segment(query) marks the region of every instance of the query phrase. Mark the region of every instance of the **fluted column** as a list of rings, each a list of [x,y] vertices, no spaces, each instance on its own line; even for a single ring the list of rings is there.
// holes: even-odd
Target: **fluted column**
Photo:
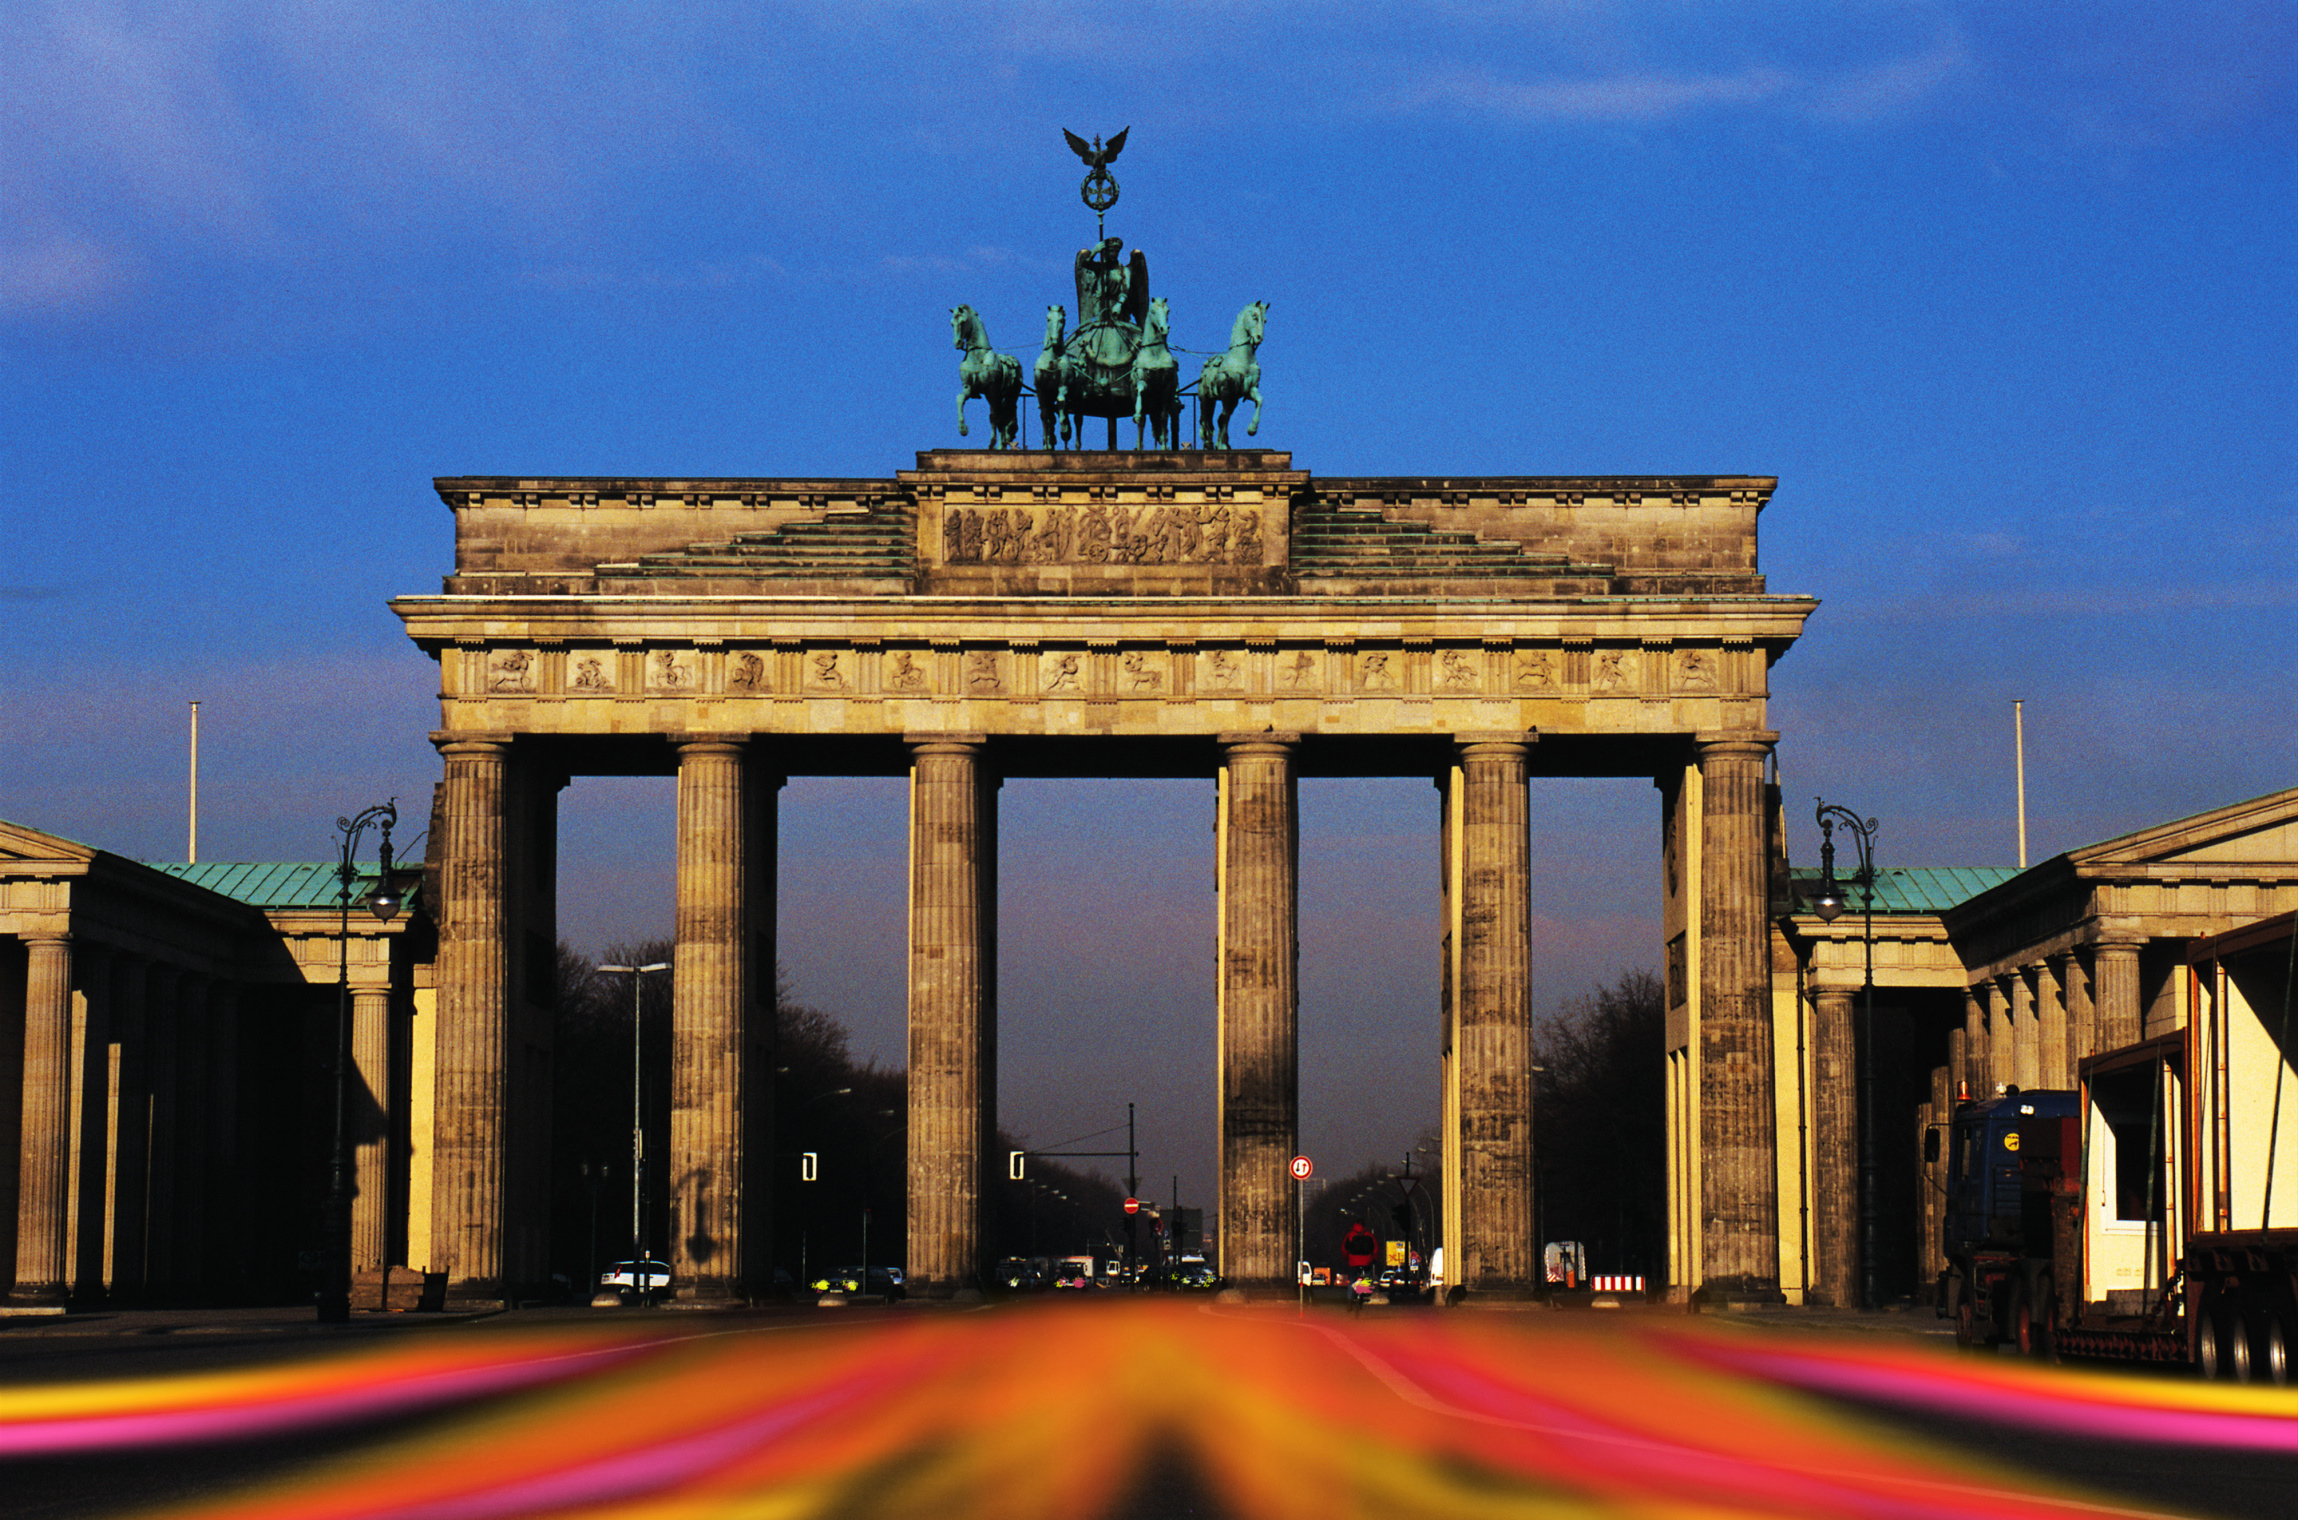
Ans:
[[[1247,1290],[1291,1287],[1297,1255],[1294,1184],[1286,1168],[1298,1144],[1297,734],[1222,735],[1218,830],[1218,1021],[1221,1273]]]
[[[742,1289],[743,1082],[748,995],[744,746],[738,741],[708,738],[678,745],[676,946],[673,990],[672,1087],[669,1146],[670,1260],[678,1300],[698,1304],[732,1301]]]
[[[439,923],[431,1267],[446,1274],[451,1295],[473,1301],[500,1297],[504,1290],[509,986],[510,965],[506,936],[506,791],[511,747],[503,742],[460,740],[441,743],[444,771],[439,848]]]
[[[2140,944],[2134,940],[2102,940],[2095,948],[2095,968],[2093,992],[2097,1051],[2110,1052],[2138,1042],[2141,1037],[2141,1015],[2139,978]]]
[[[391,996],[388,986],[354,986],[351,992],[353,1083],[352,1092],[353,1195],[351,1220],[353,1272],[367,1271],[390,1264],[392,1211],[389,1179],[390,1121],[395,1097],[391,1088]]]
[[[2071,1088],[2079,1079],[2080,1062],[2097,1051],[2091,975],[2080,951],[2070,951],[2056,962],[2066,1012],[2068,1051],[2068,1082]]]
[[[907,1262],[912,1284],[934,1297],[978,1289],[982,1273],[983,1181],[995,1118],[993,1029],[995,1018],[995,790],[979,736],[946,736],[911,740],[907,1158],[908,1193]]]
[[[177,1185],[182,1138],[179,1131],[178,1076],[181,1023],[180,986],[183,975],[179,969],[155,962],[148,966],[146,976],[146,1037],[149,1055],[144,1074],[149,1098],[146,1186],[144,1282],[148,1302],[171,1302],[181,1297],[182,1287],[175,1223]]]
[[[1459,1259],[1447,1264],[1447,1281],[1482,1296],[1521,1296],[1533,1291],[1539,1279],[1538,1247],[1533,1238],[1533,1116],[1528,771],[1529,744],[1520,739],[1462,738],[1455,783],[1461,788],[1457,895],[1458,907],[1453,1048],[1457,1088],[1457,1134],[1447,1137],[1446,1157],[1459,1156]]]
[[[1814,1158],[1811,1198],[1813,1212],[1814,1287],[1822,1302],[1844,1307],[1858,1305],[1858,1155],[1855,993],[1846,989],[1821,989],[1816,994],[1813,1026],[1811,1106]]]
[[[1964,1064],[1954,1075],[1965,1084],[1971,1101],[1983,1101],[1991,1095],[1989,1035],[1985,1008],[1979,988],[1967,985],[1963,991],[1965,1025]]]
[[[2007,978],[2010,1002],[2009,1015],[2013,1032],[2013,1049],[2012,1080],[2024,1091],[2041,1087],[2040,1032],[2034,990],[2026,967],[2011,972]]]
[[[1770,983],[1764,765],[1772,749],[1769,741],[1734,737],[1705,742],[1698,747],[1702,792],[1700,1013],[1703,1286],[1724,1294],[1777,1295],[1779,1269],[1776,1115]]]
[[[118,1053],[117,1099],[108,1146],[113,1179],[112,1218],[106,1275],[113,1296],[131,1302],[145,1296],[148,1247],[147,1215],[151,1117],[148,964],[125,953],[115,955],[111,983],[111,1025]]]
[[[206,1255],[207,1236],[206,1219],[208,1185],[207,1156],[209,1079],[209,977],[187,972],[179,979],[177,1003],[176,1124],[175,1194],[171,1224],[172,1254],[179,1293],[189,1299],[204,1300],[212,1290],[212,1265]]]
[[[70,1225],[73,1238],[73,1303],[92,1305],[104,1301],[108,1287],[108,1248],[112,1232],[110,1145],[113,1081],[110,985],[114,954],[83,942],[75,947],[73,976],[82,996],[74,1017],[72,1063],[76,1074],[75,1135],[72,1187],[75,1196]]]
[[[22,1073],[16,1253],[11,1302],[22,1307],[62,1308],[70,1286],[71,1036],[72,945],[67,935],[28,936]]]
[[[2038,1055],[2038,1085],[2056,1090],[2074,1086],[2067,1013],[2054,959],[2036,964],[2030,971],[2033,979]]]
[[[2011,1005],[2002,977],[1990,977],[1981,989],[1986,1012],[1988,1035],[1988,1085],[1986,1091],[1977,1095],[1984,1099],[2017,1080],[2017,1036],[2011,1021]]]

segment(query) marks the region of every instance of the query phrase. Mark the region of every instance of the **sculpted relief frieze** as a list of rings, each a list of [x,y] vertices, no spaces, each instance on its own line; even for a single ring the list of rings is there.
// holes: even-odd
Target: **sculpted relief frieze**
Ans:
[[[1259,509],[1221,502],[1150,504],[1134,508],[1113,504],[1027,508],[951,507],[943,517],[941,539],[942,562],[952,565],[1259,565],[1266,559],[1268,545]]]
[[[956,640],[776,639],[771,646],[470,648],[455,669],[456,697],[553,701],[600,699],[1017,703],[1081,702],[1382,704],[1389,704],[1531,702],[1662,704],[1732,702],[1762,698],[1763,662],[1731,648],[1575,641],[1540,646],[1512,640],[1391,639],[1302,642],[1259,636],[1233,642],[1017,639],[990,647]]]

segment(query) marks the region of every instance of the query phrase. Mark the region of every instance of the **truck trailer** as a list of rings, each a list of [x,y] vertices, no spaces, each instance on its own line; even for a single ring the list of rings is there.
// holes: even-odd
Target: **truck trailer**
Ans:
[[[2206,1377],[2288,1384],[2291,1343],[2298,1338],[2298,1072],[2293,1069],[2291,994],[2298,915],[2286,914],[2193,943],[2180,973],[2183,1026],[2081,1061],[2078,1091],[2018,1091],[1959,1104],[1951,1122],[1940,1312],[1954,1320],[1958,1344],[1978,1350],[2011,1341],[2022,1354],[2184,1364]]]

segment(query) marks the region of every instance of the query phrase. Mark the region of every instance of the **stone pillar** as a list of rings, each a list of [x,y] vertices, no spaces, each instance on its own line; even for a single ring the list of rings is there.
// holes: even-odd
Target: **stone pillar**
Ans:
[[[209,1128],[207,1154],[211,1185],[208,1211],[206,1253],[226,1297],[239,1297],[251,1266],[244,1243],[251,1201],[241,1175],[239,1136],[239,986],[221,981],[212,986],[209,1011]],[[125,1043],[123,1039],[122,1093],[129,1090],[125,1075]]]
[[[2109,1052],[2138,1042],[2141,1037],[2139,974],[2140,944],[2134,940],[2103,940],[2095,946],[2093,988],[2096,1052]]]
[[[1453,1054],[1457,1095],[1457,1130],[1445,1139],[1447,1159],[1458,1156],[1459,1257],[1447,1263],[1447,1281],[1480,1296],[1527,1297],[1540,1282],[1539,1252],[1533,1237],[1533,1077],[1527,743],[1518,738],[1484,739],[1464,736],[1459,746],[1460,825]]]
[[[72,943],[66,934],[26,936],[27,957],[18,1172],[16,1256],[10,1301],[18,1306],[61,1309],[72,1284],[70,1259]]]
[[[73,971],[80,993],[73,1020],[71,1063],[74,1071],[72,1213],[69,1227],[73,1244],[73,1303],[93,1305],[104,1301],[108,1284],[108,1247],[112,1231],[110,1146],[111,1116],[115,1099],[111,1025],[110,969],[115,956],[87,943],[76,945]]]
[[[147,1200],[151,1116],[148,966],[143,960],[123,953],[115,955],[111,989],[111,1026],[118,1057],[115,1112],[107,1147],[113,1179],[112,1218],[106,1274],[112,1296],[124,1302],[134,1302],[145,1294],[148,1247]]]
[[[678,745],[676,937],[672,1027],[672,1086],[669,1142],[670,1262],[677,1301],[700,1305],[732,1302],[744,1290],[743,1107],[749,1004],[749,959],[743,743],[725,739],[693,739]]]
[[[209,1030],[208,1005],[211,982],[207,976],[186,972],[179,980],[177,1003],[176,1118],[175,1194],[171,1221],[172,1255],[179,1294],[190,1301],[204,1301],[212,1290],[212,1266],[206,1255]]]
[[[2056,970],[2056,957],[2032,967],[2037,1028],[2039,1086],[2056,1089],[2071,1088],[2074,1084],[2067,1012]]]
[[[2033,986],[2030,980],[2028,968],[2018,968],[2007,977],[2010,1002],[2009,1015],[2013,1032],[2013,1049],[2012,1080],[2024,1091],[2041,1087],[2040,1031]]]
[[[1987,1086],[1984,1092],[1975,1094],[1983,1100],[2017,1079],[2016,1052],[2016,1033],[2011,1023],[2011,1008],[2002,977],[1990,977],[1981,989],[1986,1011],[1988,1038]]]
[[[1956,1099],[1956,1084],[1964,1080],[1968,1067],[1968,1035],[1966,1029],[1949,1029],[1947,1036],[1947,1061],[1939,1113],[1951,1116]]]
[[[1989,1034],[1984,1004],[1978,986],[1966,986],[1963,992],[1965,1022],[1964,1063],[1955,1076],[1964,1083],[1971,1101],[1982,1101],[1991,1096]]]
[[[1812,1112],[1814,1160],[1811,1194],[1813,1208],[1814,1296],[1823,1303],[1846,1307],[1858,1305],[1859,1157],[1856,1034],[1857,994],[1851,990],[1827,988],[1816,992],[1812,1052]]]
[[[987,771],[981,735],[912,738],[911,755],[907,1169],[908,1181],[907,1266],[915,1289],[937,1297],[978,1290],[982,1274],[983,1185],[994,1124],[995,920],[995,783]]]
[[[2080,1061],[2096,1052],[2095,1021],[2091,993],[2091,978],[2080,951],[2071,951],[2055,960],[2064,1002],[2067,1028],[2069,1085],[2073,1086],[2079,1079]]]
[[[181,1021],[180,970],[153,962],[146,973],[146,1038],[150,1053],[144,1075],[149,1096],[148,1141],[146,1172],[144,1281],[147,1302],[164,1303],[180,1299],[181,1285],[175,1230],[176,1182],[182,1142],[178,1124],[178,1076]]]
[[[451,1295],[463,1301],[499,1300],[504,1291],[510,957],[506,940],[506,797],[511,746],[501,741],[454,740],[440,744],[444,767],[437,846],[439,903],[431,1267],[446,1274]]]
[[[1298,1140],[1297,734],[1222,735],[1218,830],[1218,1041],[1221,1273],[1244,1290],[1292,1289],[1297,1254],[1294,1183],[1286,1170]]]
[[[352,1161],[351,1265],[354,1273],[391,1265],[391,1239],[394,1214],[390,1181],[390,1117],[395,1099],[391,1086],[391,995],[388,986],[354,986],[351,993],[351,1047],[355,1080],[350,1088]]]
[[[1768,941],[1768,879],[1764,769],[1772,746],[1768,735],[1760,739],[1737,736],[1705,741],[1697,749],[1702,782],[1700,926],[1701,1199],[1704,1284],[1709,1296],[1745,1296],[1777,1301],[1779,1268],[1776,1114]]]

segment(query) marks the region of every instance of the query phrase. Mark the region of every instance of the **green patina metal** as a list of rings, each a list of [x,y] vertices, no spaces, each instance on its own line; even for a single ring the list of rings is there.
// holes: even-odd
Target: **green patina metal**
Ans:
[[[1130,128],[1091,142],[1065,130],[1064,137],[1088,168],[1080,196],[1096,214],[1096,240],[1073,258],[1077,327],[1070,330],[1065,306],[1047,307],[1044,344],[1025,389],[1019,361],[992,349],[980,316],[968,305],[951,312],[956,346],[964,351],[957,404],[961,437],[968,434],[964,403],[978,395],[990,404],[993,449],[1014,448],[1019,394],[1036,395],[1045,448],[1082,447],[1085,418],[1106,419],[1108,448],[1115,449],[1117,419],[1132,417],[1137,451],[1153,436],[1158,449],[1181,448],[1182,417],[1193,394],[1198,402],[1197,448],[1227,449],[1229,418],[1242,399],[1255,406],[1247,434],[1257,436],[1261,403],[1257,349],[1264,335],[1268,302],[1250,302],[1234,322],[1228,351],[1207,357],[1198,381],[1183,386],[1170,341],[1168,303],[1150,296],[1148,258],[1139,248],[1127,255],[1122,238],[1107,236],[1103,216],[1117,201],[1119,188],[1108,167],[1125,145]]]

